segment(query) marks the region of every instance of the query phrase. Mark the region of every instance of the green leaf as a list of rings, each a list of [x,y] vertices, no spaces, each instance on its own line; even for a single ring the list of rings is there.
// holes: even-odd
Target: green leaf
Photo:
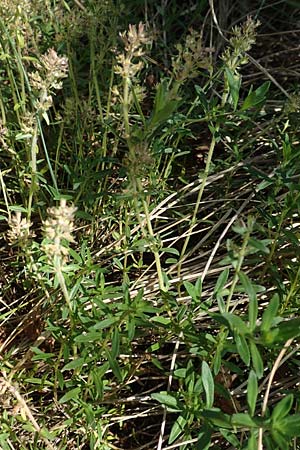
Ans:
[[[262,358],[256,345],[253,341],[250,341],[250,350],[252,361],[253,367],[258,378],[259,379],[263,376],[264,366]]]
[[[119,356],[120,350],[120,334],[118,329],[116,327],[115,329],[112,338],[112,347],[111,354],[112,358],[116,358]]]
[[[242,271],[240,271],[239,274],[239,278],[241,282],[241,283],[249,297],[249,299],[255,299],[256,297],[256,291],[251,281],[247,275]]]
[[[98,332],[94,331],[96,332],[88,332],[75,337],[74,341],[77,343],[85,343],[97,341],[101,341],[103,337],[101,332]]]
[[[206,397],[206,405],[208,408],[212,407],[214,400],[214,381],[210,368],[206,362],[207,361],[203,361],[202,364],[202,382]]]
[[[48,353],[44,352],[37,347],[31,347],[31,351],[36,354],[32,357],[32,361],[46,360],[46,362],[49,358],[52,362],[54,356],[56,355],[53,353]]]
[[[89,328],[89,330],[93,331],[100,330],[107,328],[119,321],[119,319],[118,317],[114,317],[112,318],[108,318],[100,321],[96,323],[96,324]]]
[[[151,394],[151,397],[155,400],[156,400],[160,403],[170,408],[174,411],[180,411],[182,410],[181,406],[176,397],[165,391],[163,391],[159,393],[155,393]]]
[[[49,441],[53,441],[55,438],[54,434],[51,434],[46,428],[42,428],[40,431],[42,437],[43,437],[49,440]]]
[[[47,386],[53,386],[53,382],[39,378],[33,377],[29,377],[24,379],[24,381],[26,381],[28,383],[40,385]]]
[[[289,447],[289,439],[288,439],[278,431],[277,430],[273,430],[271,431],[272,437],[278,446],[279,449],[282,450],[287,450]]]
[[[174,248],[166,247],[168,248],[163,248],[162,247],[161,252],[163,252],[176,255],[177,256],[181,255],[180,254],[178,250]]]
[[[298,436],[300,436],[300,413],[296,414],[294,414],[287,417],[276,424],[276,430],[279,430],[283,434],[290,437],[290,438]]]
[[[269,88],[271,84],[271,82],[270,81],[266,81],[259,87],[256,90],[257,97],[264,98],[268,92]]]
[[[250,331],[245,322],[238,316],[234,314],[225,312],[226,313],[221,314],[221,315],[228,323],[231,330],[241,335],[249,335]]]
[[[232,417],[231,421],[233,426],[243,427],[252,428],[258,428],[259,426],[249,414],[245,413],[235,413],[237,414],[233,414]]]
[[[261,331],[269,331],[273,324],[273,321],[277,314],[279,306],[279,295],[275,294],[270,301],[269,305],[267,307],[264,312],[262,316],[262,322],[260,327]]]
[[[276,337],[276,342],[284,343],[285,342],[289,339],[291,339],[300,336],[300,318],[294,318],[296,319],[291,319],[286,321],[280,322],[277,327],[279,331],[279,332]]]
[[[210,448],[211,440],[211,438],[213,431],[206,426],[203,426],[198,434],[198,439],[196,445],[196,449],[207,450]]]
[[[217,408],[213,408],[211,409],[207,409],[203,410],[202,414],[204,418],[208,420],[215,426],[219,428],[227,428],[232,429],[231,418],[229,415],[225,414],[218,409]]]
[[[181,369],[176,369],[174,372],[174,376],[178,377],[179,378],[185,378],[187,373],[187,369],[185,368],[179,368]]]
[[[280,322],[277,326],[272,328],[268,331],[262,333],[262,343],[268,346],[277,344],[281,344],[285,343],[288,339],[293,339],[300,336],[300,318],[292,319]]]
[[[157,85],[155,98],[154,103],[153,114],[148,125],[149,130],[154,128],[161,123],[166,121],[176,110],[179,104],[180,100],[174,96],[174,94],[169,90],[168,85],[168,80],[164,80]]]
[[[252,332],[253,331],[254,331],[256,327],[257,318],[258,314],[258,303],[256,295],[255,296],[255,297],[251,299],[249,299],[248,313],[249,321],[249,326]]]
[[[249,374],[247,386],[247,401],[250,415],[253,416],[255,412],[258,392],[258,385],[257,376],[256,374],[252,369]]]
[[[269,80],[268,82],[262,83],[264,84],[254,91],[252,91],[252,86],[248,95],[244,101],[241,108],[241,111],[244,111],[252,107],[254,107],[264,103],[270,84]]]
[[[227,67],[225,67],[225,72],[229,87],[231,97],[234,109],[235,111],[236,109],[238,104],[240,87],[241,87],[241,78],[239,74],[236,74]]]
[[[172,427],[169,437],[168,443],[171,444],[175,441],[180,434],[182,434],[185,428],[187,422],[186,418],[181,415],[180,415],[175,422]]]
[[[171,264],[169,265],[173,264],[175,264],[179,261],[177,259],[173,258],[167,258],[165,261],[166,264]]]
[[[236,449],[240,447],[240,443],[236,436],[229,430],[223,429],[221,429],[219,430],[221,434],[233,447],[233,448],[237,448]]]
[[[198,293],[198,297],[200,298],[202,293],[202,282],[201,278],[198,278],[195,284],[195,288],[197,293]]]
[[[253,238],[249,238],[248,244],[253,247],[260,252],[265,254],[269,254],[270,252],[269,247],[268,249],[267,244],[269,244],[273,241],[267,239],[263,240],[258,240]]]
[[[222,349],[221,347],[217,347],[217,350],[214,356],[213,365],[213,370],[214,374],[218,374],[219,373],[222,362],[222,357],[221,352],[222,354]]]
[[[78,358],[66,364],[61,370],[62,372],[68,370],[76,369],[80,367],[81,368],[85,362],[86,360],[86,358],[80,357],[82,358]]]
[[[239,334],[235,333],[235,341],[237,349],[237,350],[243,361],[248,367],[250,363],[250,354],[248,345],[246,340],[244,336]]]
[[[226,313],[226,307],[223,297],[220,295],[218,294],[216,295],[218,307],[220,312],[223,314],[225,311]]]
[[[281,419],[282,419],[288,415],[292,407],[294,399],[293,394],[288,394],[290,395],[287,395],[277,403],[273,410],[271,418],[275,428],[275,426],[277,421]]]
[[[201,294],[201,285],[198,284],[198,289],[191,283],[187,281],[184,281],[183,283],[186,290],[193,300],[199,301]],[[200,286],[200,290],[199,288]]]
[[[127,325],[128,337],[129,341],[132,341],[135,335],[136,327],[136,322],[134,317],[129,317],[127,320]]]
[[[250,329],[253,330],[255,329],[258,312],[258,307],[257,300],[256,291],[248,276],[243,272],[241,271],[239,274],[239,278],[243,287],[249,298],[249,306],[248,310],[249,320]]]
[[[252,429],[250,435],[250,437],[247,443],[247,450],[257,450],[258,446],[257,441],[257,437],[255,432],[256,431]]]
[[[164,326],[168,326],[170,324],[171,320],[169,317],[157,316],[151,318],[151,322],[157,323]]]
[[[214,295],[222,294],[223,289],[225,285],[227,282],[229,274],[229,270],[230,269],[226,268],[221,273],[218,278],[214,288]]]
[[[63,397],[59,399],[59,402],[60,404],[68,402],[70,400],[76,400],[78,397],[81,390],[81,388],[79,387],[72,389],[66,393]]]
[[[263,190],[270,186],[274,184],[274,180],[270,179],[272,180],[264,180],[260,183],[257,185],[256,190],[258,191]]]
[[[118,362],[116,358],[112,356],[111,351],[110,353],[107,349],[106,351],[106,355],[111,369],[113,373],[119,382],[123,381],[122,380],[122,376]]]

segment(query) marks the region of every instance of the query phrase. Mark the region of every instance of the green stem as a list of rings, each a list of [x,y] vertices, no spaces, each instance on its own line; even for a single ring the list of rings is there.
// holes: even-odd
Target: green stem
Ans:
[[[37,177],[37,162],[36,158],[37,150],[37,145],[38,129],[37,124],[36,122],[34,129],[31,144],[30,158],[31,168],[31,182],[30,186],[28,202],[27,209],[27,218],[29,221],[31,217],[32,207],[33,197],[35,192],[36,192],[38,186]]]
[[[242,246],[239,255],[237,264],[235,268],[235,272],[226,303],[226,312],[228,312],[230,307],[231,302],[234,292],[237,283],[239,279],[239,274],[244,260],[249,239],[253,227],[250,227],[245,234]],[[218,342],[215,351],[214,361],[213,365],[215,370],[215,376],[218,372],[221,359],[221,355],[223,348],[225,342],[228,334],[228,330],[225,326],[221,326],[218,336]]]
[[[153,255],[154,255],[157,273],[158,277],[159,285],[161,291],[166,291],[167,289],[164,282],[163,278],[163,274],[161,265],[159,251],[155,248],[155,244],[154,243],[154,248],[152,248]],[[154,234],[151,222],[149,210],[147,202],[144,200],[142,200],[142,203],[146,221],[149,236],[154,240],[155,238],[155,234]],[[140,181],[140,179],[137,179],[138,190],[142,193],[142,187]]]
[[[65,300],[69,310],[70,318],[70,325],[71,335],[75,329],[75,324],[72,305],[71,304],[71,300],[65,281],[65,279],[62,272],[62,263],[60,258],[56,259],[58,260],[54,260],[54,266],[56,275]],[[77,354],[77,348],[76,344],[73,344],[73,353],[75,357]]]
[[[123,90],[123,115],[125,131],[125,138],[129,144],[130,131],[129,114],[129,90],[130,80],[128,77],[124,77]],[[131,153],[131,145],[129,145],[129,150]]]
[[[250,236],[250,230],[245,233],[245,235],[241,249],[239,255],[238,261],[235,269],[235,273],[233,279],[227,299],[226,304],[226,312],[228,312],[230,307],[230,305],[234,292],[237,283],[239,279],[239,274],[245,257],[246,251]]]
[[[289,291],[284,301],[284,303],[281,308],[282,312],[283,313],[286,309],[288,305],[290,300],[297,291],[299,288],[299,282],[300,270],[300,266],[299,266],[295,277],[292,283]]]
[[[206,164],[201,183],[196,202],[193,214],[188,231],[188,233],[183,244],[178,265],[177,273],[179,278],[181,277],[182,264],[185,258],[185,253],[189,243],[192,232],[197,220],[197,216],[202,198],[204,190],[208,176],[214,150],[216,143],[215,137],[213,134],[208,154]]]

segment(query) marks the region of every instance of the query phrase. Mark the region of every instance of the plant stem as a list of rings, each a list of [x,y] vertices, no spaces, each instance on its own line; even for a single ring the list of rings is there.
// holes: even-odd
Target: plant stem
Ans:
[[[202,179],[196,202],[193,214],[187,234],[181,251],[180,258],[178,264],[178,268],[177,273],[179,279],[181,275],[182,264],[185,258],[185,253],[188,246],[193,229],[195,226],[200,205],[208,176],[211,163],[214,150],[216,143],[215,137],[216,136],[212,135],[212,139],[210,145],[205,168]]]

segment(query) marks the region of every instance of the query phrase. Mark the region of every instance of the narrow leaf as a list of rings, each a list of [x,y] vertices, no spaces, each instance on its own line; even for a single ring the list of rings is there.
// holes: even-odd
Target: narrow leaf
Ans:
[[[224,287],[227,282],[229,274],[229,269],[227,268],[223,270],[219,276],[215,285],[214,292],[215,295],[221,293]]]
[[[180,434],[182,434],[185,428],[187,422],[186,418],[181,415],[180,415],[175,422],[172,427],[169,437],[168,443],[171,444],[175,441]]]
[[[294,398],[292,394],[288,394],[290,395],[287,395],[277,403],[273,410],[272,415],[272,421],[274,424],[280,419],[282,419],[288,415],[292,407]]]
[[[250,415],[253,416],[255,412],[258,392],[258,387],[257,376],[256,374],[252,369],[249,374],[248,382],[247,387],[247,401]]]
[[[278,311],[279,305],[279,298],[278,294],[275,294],[270,301],[269,305],[267,307],[264,312],[262,317],[262,321],[260,329],[263,331],[269,331],[272,326],[274,318],[276,317]]]
[[[225,70],[226,76],[230,90],[230,93],[232,101],[234,108],[234,110],[236,110],[239,98],[239,93],[241,85],[241,80],[240,75],[233,73],[230,69],[226,67]]]
[[[205,409],[207,410],[203,410],[202,415],[214,425],[221,428],[227,428],[231,429],[232,427],[231,420],[231,416],[220,411],[216,409]]]
[[[239,333],[241,335],[248,335],[250,331],[245,322],[238,316],[234,314],[225,312],[227,313],[222,313],[222,318],[223,316],[225,320],[227,320],[229,324],[232,331]]]
[[[184,286],[187,292],[191,297],[193,300],[197,300],[197,293],[194,285],[191,283],[187,281],[184,281]]]
[[[79,367],[81,368],[85,362],[86,358],[80,357],[82,358],[78,358],[70,362],[63,367],[61,371],[64,371],[79,368]]]
[[[180,412],[181,408],[180,405],[177,399],[172,395],[166,392],[163,391],[159,393],[155,393],[151,394],[151,397],[155,400],[156,400],[162,404],[166,405],[166,406],[171,408],[174,410],[179,410]]]
[[[264,367],[262,358],[256,345],[254,342],[250,341],[250,350],[252,361],[253,367],[258,378],[259,380],[263,375]]]
[[[89,332],[75,337],[74,341],[77,343],[86,343],[90,342],[99,341],[102,339],[102,333],[100,332],[92,331],[94,332]]]
[[[208,408],[212,407],[214,400],[214,382],[212,374],[210,368],[206,362],[207,361],[203,361],[202,364],[202,382],[206,397],[206,405]]]
[[[65,394],[59,401],[60,404],[68,402],[69,400],[73,400],[77,399],[81,390],[81,388],[79,387],[72,389]]]
[[[276,443],[278,447],[275,448],[281,450],[287,450],[289,447],[289,440],[291,439],[287,439],[287,437],[283,435],[283,434],[276,430],[272,430],[271,432],[272,436]]]
[[[256,434],[255,431],[256,430],[251,430],[250,438],[249,439],[247,443],[247,450],[257,450],[258,447]]]
[[[112,355],[107,349],[106,353],[109,364],[112,371],[115,376],[119,382],[122,381],[122,376],[118,362],[116,358],[112,356]]]
[[[198,435],[198,439],[196,445],[196,449],[207,450],[209,449],[211,442],[211,438],[213,431],[205,426],[203,426]]]
[[[300,414],[298,413],[299,414],[294,414],[287,417],[280,421],[277,425],[281,432],[285,435],[290,437],[290,438],[298,436],[300,436]]]
[[[246,340],[244,336],[239,334],[235,333],[235,339],[237,350],[243,361],[248,367],[250,363],[250,353],[248,345]]]
[[[112,347],[111,354],[114,359],[119,356],[120,348],[120,337],[119,330],[116,328],[115,328],[112,339]]]
[[[256,326],[256,322],[258,313],[258,307],[255,287],[253,285],[251,281],[247,275],[244,272],[240,271],[239,276],[240,280],[249,298],[249,303],[248,312],[250,328],[252,330],[254,330]]]
[[[258,428],[258,425],[249,414],[245,413],[237,413],[232,415],[232,425],[235,426],[251,428]]]

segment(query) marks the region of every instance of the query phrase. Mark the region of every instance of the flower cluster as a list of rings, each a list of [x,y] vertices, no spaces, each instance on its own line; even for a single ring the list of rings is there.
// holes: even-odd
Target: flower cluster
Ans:
[[[208,54],[209,50],[204,48],[202,42],[202,38],[201,34],[196,32],[195,30],[191,30],[187,36],[184,45],[180,44],[177,44],[176,48],[178,52],[177,58],[173,58],[172,65],[176,80],[182,82],[187,79],[196,77],[199,73],[199,69],[205,69],[209,70],[211,67],[211,65]]]
[[[256,40],[256,28],[260,25],[260,21],[255,21],[249,16],[246,21],[242,26],[235,26],[232,32],[232,36],[229,41],[230,45],[224,52],[221,59],[225,62],[226,66],[234,72],[242,65],[246,64],[248,62],[248,58],[244,53],[249,51]]]
[[[131,179],[133,178],[145,176],[147,177],[154,164],[154,159],[150,152],[150,150],[146,142],[142,142],[144,143],[139,143],[134,145],[131,152],[130,151],[125,161],[125,165],[126,165]]]
[[[22,215],[19,210],[12,215],[8,221],[9,229],[7,232],[7,240],[11,245],[16,244],[23,246],[27,242],[30,237],[34,237],[34,233],[30,229],[33,224],[24,217],[22,219]]]
[[[34,63],[34,65],[37,70],[29,74],[30,82],[32,87],[38,94],[38,99],[35,104],[36,110],[43,114],[52,106],[52,98],[53,90],[58,90],[62,88],[62,79],[66,77],[68,72],[68,59],[64,56],[59,56],[54,49],[49,49],[46,54],[42,55],[40,61]]]
[[[9,148],[7,142],[8,135],[8,131],[7,127],[3,124],[2,120],[0,118],[0,145],[3,150],[9,150]]]
[[[67,206],[65,199],[61,199],[59,207],[48,208],[48,218],[44,221],[43,226],[44,235],[46,239],[43,244],[43,249],[47,256],[51,260],[58,256],[61,262],[66,262],[68,258],[68,248],[64,245],[68,242],[74,242],[74,239],[72,235],[74,228],[74,215],[77,209],[75,206]]]
[[[137,28],[136,25],[129,25],[129,32],[120,33],[120,36],[124,44],[125,53],[117,54],[116,59],[118,63],[115,68],[115,72],[125,78],[131,79],[141,70],[143,66],[143,62],[140,60],[134,62],[135,59],[140,57],[144,55],[144,46],[151,42],[151,38],[146,34],[144,25],[140,22]]]

